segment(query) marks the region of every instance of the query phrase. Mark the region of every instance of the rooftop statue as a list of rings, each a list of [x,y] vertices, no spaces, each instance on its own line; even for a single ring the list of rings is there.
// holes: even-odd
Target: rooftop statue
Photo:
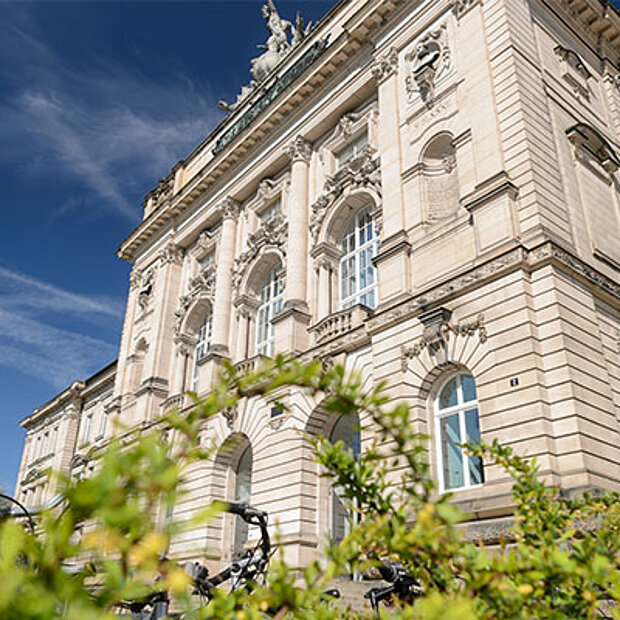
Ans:
[[[259,49],[266,50],[263,54],[251,60],[251,73],[253,78],[248,85],[243,87],[235,102],[229,104],[223,101],[218,101],[218,106],[223,110],[234,111],[256,87],[280,62],[291,50],[301,43],[311,29],[311,24],[305,25],[300,13],[297,13],[295,24],[280,17],[273,0],[267,0],[267,4],[262,6],[262,14],[266,21],[266,25],[269,32],[269,36],[265,44],[257,45]]]

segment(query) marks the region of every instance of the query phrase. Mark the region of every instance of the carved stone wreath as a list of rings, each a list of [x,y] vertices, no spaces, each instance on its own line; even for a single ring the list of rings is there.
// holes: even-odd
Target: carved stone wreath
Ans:
[[[175,319],[175,337],[181,333],[181,328],[187,312],[192,304],[199,298],[205,298],[209,300],[212,306],[214,301],[216,277],[215,269],[215,265],[211,264],[202,269],[199,274],[190,281],[189,286],[189,293],[180,297],[180,308],[174,313]]]
[[[250,235],[247,240],[247,249],[235,261],[232,280],[235,291],[239,292],[239,287],[248,267],[263,248],[270,247],[278,249],[283,256],[286,257],[286,244],[288,224],[283,215],[279,213],[273,219],[263,222],[256,232]]]
[[[310,230],[314,246],[318,243],[320,232],[327,213],[336,200],[348,190],[349,191],[360,188],[370,188],[381,197],[381,183],[379,159],[374,157],[376,151],[370,147],[366,147],[362,154],[348,162],[345,166],[327,178],[323,191],[311,207],[311,219]],[[377,207],[377,212],[372,214],[377,221],[377,227],[380,228],[381,210]]]

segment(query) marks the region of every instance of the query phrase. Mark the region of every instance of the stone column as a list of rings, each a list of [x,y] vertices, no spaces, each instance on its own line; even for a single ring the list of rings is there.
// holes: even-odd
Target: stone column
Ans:
[[[398,51],[392,48],[378,56],[372,68],[373,77],[377,80],[379,109],[378,124],[378,142],[381,164],[382,198],[382,230],[381,246],[374,262],[378,269],[379,287],[379,304],[390,302],[400,296],[406,295],[411,286],[410,281],[410,258],[411,246],[405,229],[404,206],[401,173],[402,161],[400,145],[398,74]]]
[[[291,185],[289,198],[285,303],[282,311],[272,320],[275,331],[275,351],[290,353],[305,350],[309,343],[307,328],[310,321],[310,315],[307,302],[308,242],[309,231],[308,208],[308,170],[311,152],[311,144],[299,135],[285,149],[286,154],[291,160]]]
[[[250,343],[252,335],[253,322],[251,317],[255,316],[258,305],[258,300],[248,295],[242,294],[234,302],[237,312],[237,337],[234,361],[239,362],[247,359],[250,355],[251,350]]]
[[[215,296],[213,310],[213,331],[210,351],[222,356],[229,356],[229,342],[230,320],[232,312],[232,271],[234,260],[235,250],[237,221],[240,209],[239,203],[231,198],[226,198],[221,205],[223,222],[217,259]]]
[[[341,251],[338,247],[326,242],[321,242],[313,248],[312,255],[314,259],[318,282],[316,306],[316,320],[320,321],[337,310],[334,306],[334,278],[338,271],[339,260]]]
[[[294,307],[307,311],[307,272],[309,223],[308,216],[308,172],[311,153],[311,144],[299,135],[285,149],[285,153],[291,160],[291,182],[288,215],[287,264],[287,281],[285,308]]]
[[[183,394],[188,388],[188,374],[190,370],[188,362],[195,344],[186,336],[182,335],[175,338],[175,345],[176,363],[174,367],[174,374],[172,382],[171,396],[175,396]]]

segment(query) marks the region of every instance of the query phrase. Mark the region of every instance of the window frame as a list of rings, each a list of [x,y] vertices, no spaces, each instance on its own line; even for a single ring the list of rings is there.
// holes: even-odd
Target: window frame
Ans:
[[[466,443],[462,438],[467,438],[466,418],[465,413],[475,408],[476,412],[479,433],[481,437],[480,420],[480,412],[477,388],[474,376],[470,372],[462,371],[450,375],[439,385],[433,401],[433,409],[435,440],[437,475],[439,483],[439,492],[444,493],[450,493],[479,488],[485,484],[484,465],[481,461],[481,482],[471,484],[470,461],[472,457],[467,456],[460,447],[461,465],[463,469],[463,485],[450,488],[446,488],[444,472],[444,455],[442,447],[441,420],[458,414],[459,428],[459,444]],[[453,378],[457,383],[457,404],[440,409],[440,398],[443,391]],[[474,383],[475,393],[475,399],[464,401],[462,377],[471,377]]]
[[[347,536],[358,522],[359,515],[357,511],[358,503],[354,497],[351,501],[351,510],[345,505],[346,499],[340,495],[341,488],[330,481],[328,488],[328,532],[330,545],[338,545]],[[333,444],[342,441],[346,449],[350,451],[358,462],[361,458],[362,450],[361,424],[358,414],[351,418],[345,414],[340,414],[335,420],[329,434],[329,441]],[[352,419],[353,421],[350,435],[346,437],[342,436],[341,424]],[[343,517],[343,537],[338,539],[336,530],[338,526],[336,522],[338,516]],[[336,514],[336,501],[340,502],[343,511],[340,515]]]
[[[213,319],[212,312],[209,310],[204,316],[200,323],[196,332],[197,339],[194,348],[194,353],[193,368],[191,380],[191,391],[198,392],[198,384],[199,374],[198,369],[202,359],[207,355],[211,343],[213,326]]]
[[[372,204],[358,210],[351,218],[338,238],[338,244],[342,253],[338,263],[338,287],[339,311],[347,309],[359,304],[364,305],[372,309],[376,308],[378,304],[378,272],[372,263],[372,259],[378,254],[379,246],[379,235],[376,224],[376,220],[372,213]],[[370,267],[373,278],[372,284],[361,289],[362,269],[360,265],[362,256],[370,248]],[[354,271],[354,284],[355,292],[344,297],[343,292],[344,278],[350,276],[347,270],[350,259],[353,259]],[[367,224],[360,224],[360,220],[367,216],[371,219],[372,233],[368,240],[360,243],[360,234]],[[352,250],[344,251],[345,240],[353,233],[354,245]],[[375,301],[372,305],[364,302],[362,298],[372,293]]]
[[[370,147],[370,137],[366,123],[362,129],[348,139],[333,152],[335,163],[335,167],[336,171],[341,170],[357,157],[360,157],[365,150]]]
[[[255,344],[256,355],[261,355],[267,357],[273,357],[274,353],[275,337],[275,332],[272,320],[282,309],[284,302],[284,279],[282,275],[280,264],[272,268],[263,280],[258,292],[259,304],[256,309]],[[261,329],[264,329],[266,337],[262,339],[258,338],[261,334]],[[262,297],[267,288],[269,292],[266,299]]]

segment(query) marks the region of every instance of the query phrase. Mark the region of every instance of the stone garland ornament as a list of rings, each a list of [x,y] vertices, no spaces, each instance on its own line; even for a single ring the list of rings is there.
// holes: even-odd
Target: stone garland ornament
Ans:
[[[87,465],[89,463],[89,459],[87,455],[79,454],[81,453],[76,453],[71,459],[69,465],[69,469],[73,469],[78,467]]]
[[[139,269],[134,266],[130,273],[129,277],[129,281],[130,291],[139,287],[142,280],[142,273]]]
[[[484,324],[484,315],[480,313],[475,320],[463,323],[454,323],[450,321],[451,312],[443,308],[423,314],[420,318],[424,325],[423,334],[415,344],[401,347],[401,365],[403,372],[407,371],[409,359],[418,356],[427,348],[430,355],[435,358],[437,365],[444,365],[449,362],[447,345],[451,333],[455,335],[472,336],[477,332],[481,343],[485,343],[487,339],[487,333]]]
[[[451,0],[452,8],[455,15],[458,19],[463,15],[476,4],[481,0]]]
[[[347,190],[366,188],[372,189],[377,195],[381,196],[381,181],[379,161],[379,157],[374,157],[376,152],[374,148],[367,146],[359,156],[351,160],[342,168],[335,173],[329,176],[325,182],[323,191],[311,207],[311,221],[310,228],[313,244],[317,244],[323,222],[330,208],[339,197]],[[376,218],[378,229],[380,229],[381,212],[379,207],[376,213],[371,214]]]
[[[29,484],[37,480],[43,476],[43,471],[37,468],[38,467],[33,467],[21,482],[21,485],[24,486]]]
[[[431,106],[433,102],[435,87],[440,78],[448,71],[451,65],[451,54],[448,44],[447,25],[443,24],[438,28],[427,33],[417,41],[412,51],[405,56],[405,60],[409,63],[409,73],[404,81],[408,99],[411,104],[418,95],[427,106]]]
[[[244,275],[249,265],[258,255],[261,249],[268,247],[272,247],[277,248],[284,257],[286,256],[286,241],[288,228],[288,224],[282,213],[278,213],[273,219],[263,222],[256,232],[250,235],[247,240],[247,249],[236,259],[233,269],[233,288],[238,291]]]
[[[251,67],[250,71],[253,78],[248,85],[244,86],[234,102],[229,104],[224,101],[219,101],[217,106],[224,110],[235,111],[242,103],[286,56],[305,39],[311,29],[311,22],[306,25],[299,11],[294,24],[280,16],[273,0],[267,0],[267,4],[262,6],[262,14],[265,20],[269,36],[264,44],[258,45],[259,49],[266,50],[261,55],[251,60]]]
[[[226,408],[222,410],[222,414],[225,420],[226,420],[226,424],[229,430],[233,430],[236,421],[238,417],[238,407],[236,404]]]

